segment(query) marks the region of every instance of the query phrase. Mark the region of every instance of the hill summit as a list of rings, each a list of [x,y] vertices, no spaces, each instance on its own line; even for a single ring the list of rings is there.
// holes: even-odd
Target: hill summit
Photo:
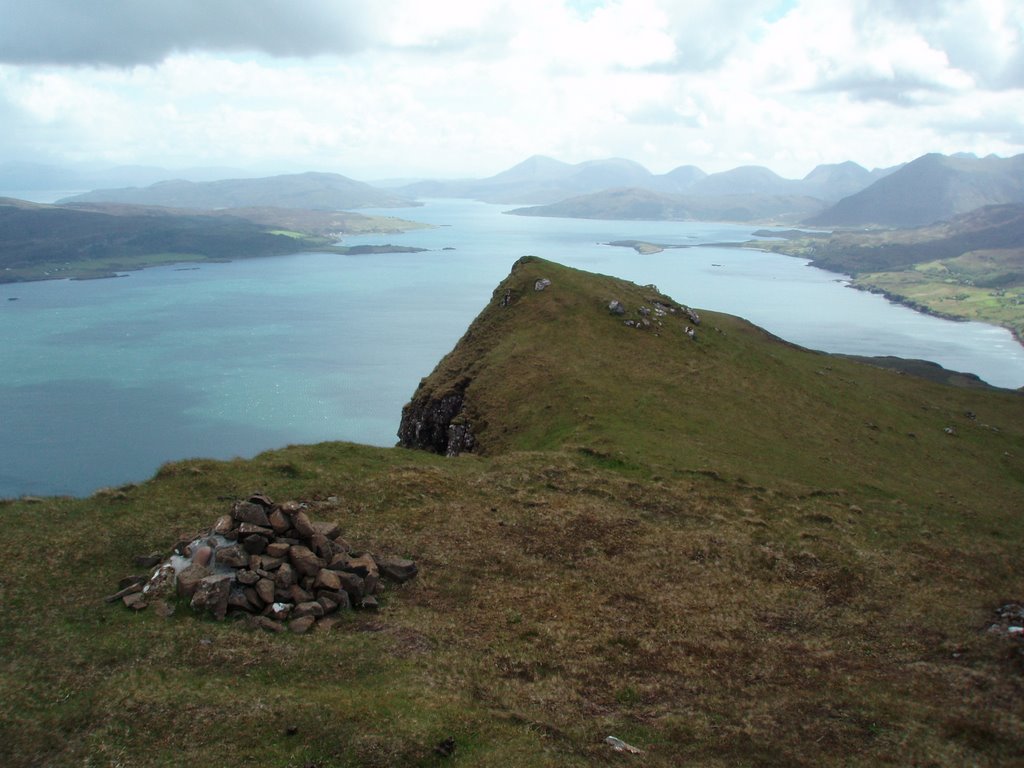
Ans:
[[[404,411],[399,433],[401,444],[450,455],[466,451],[490,455],[519,450],[577,450],[610,454],[629,464],[670,470],[711,468],[764,482],[792,481],[820,487],[875,487],[895,493],[951,487],[963,473],[965,450],[950,450],[946,428],[961,429],[970,425],[960,391],[792,345],[736,317],[690,308],[650,287],[576,270],[533,257],[522,258],[457,345],[422,382]],[[1007,481],[998,439],[979,455],[976,479],[985,475],[997,487]],[[972,396],[1009,407],[1008,418],[1022,403],[1015,394],[996,392]]]

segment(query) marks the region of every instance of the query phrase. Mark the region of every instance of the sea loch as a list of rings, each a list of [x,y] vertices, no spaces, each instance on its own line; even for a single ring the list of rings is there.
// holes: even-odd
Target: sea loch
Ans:
[[[156,268],[109,280],[0,285],[0,498],[26,494],[87,494],[98,487],[145,479],[164,461],[189,457],[243,457],[290,443],[342,440],[392,446],[401,410],[420,380],[453,345],[518,257],[529,254],[659,287],[682,303],[740,315],[793,342],[824,351],[923,358],[976,374],[995,386],[1024,386],[1024,351],[1005,330],[975,323],[956,323],[925,316],[846,286],[841,276],[808,267],[801,259],[702,244],[746,240],[754,227],[699,223],[595,221],[504,216],[505,207],[466,201],[438,200],[416,209],[381,211],[435,224],[435,229],[346,240],[345,244],[392,242],[431,249],[425,253],[354,256],[311,254],[205,265]],[[621,238],[693,246],[646,255],[602,244]]]

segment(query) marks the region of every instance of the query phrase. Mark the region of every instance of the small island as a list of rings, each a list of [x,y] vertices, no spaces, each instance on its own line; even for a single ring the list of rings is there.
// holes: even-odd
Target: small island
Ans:
[[[652,254],[661,252],[667,249],[679,249],[692,247],[688,245],[670,244],[660,244],[643,241],[633,240],[619,240],[606,243],[610,246],[633,248],[637,253],[644,255]]]

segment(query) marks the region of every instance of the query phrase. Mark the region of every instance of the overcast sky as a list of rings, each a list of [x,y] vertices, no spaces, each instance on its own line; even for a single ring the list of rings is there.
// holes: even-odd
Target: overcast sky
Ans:
[[[801,177],[819,163],[852,159],[870,168],[894,165],[931,151],[1010,155],[1024,152],[1024,1],[1014,0],[359,0],[0,0],[0,160],[186,166],[223,165],[262,171],[330,170],[358,178],[488,176],[537,153],[570,162],[609,157],[629,157],[660,173],[688,163],[712,172],[747,164],[765,165],[787,177]]]

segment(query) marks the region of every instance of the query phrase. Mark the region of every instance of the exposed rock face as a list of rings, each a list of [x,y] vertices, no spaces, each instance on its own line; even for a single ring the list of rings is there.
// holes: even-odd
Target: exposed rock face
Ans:
[[[222,516],[209,531],[179,541],[172,556],[156,568],[151,576],[132,576],[119,583],[119,591],[105,598],[110,603],[121,601],[129,610],[144,610],[151,602],[175,593],[196,612],[209,614],[219,621],[230,615],[249,615],[251,626],[277,632],[287,628],[302,634],[332,614],[355,607],[371,611],[378,608],[376,597],[385,590],[380,575],[399,584],[417,575],[416,563],[402,558],[351,551],[337,523],[310,520],[305,504],[290,501],[278,506],[261,494],[234,505],[231,515]]]
[[[468,380],[464,379],[456,384],[453,391],[439,398],[433,398],[425,395],[418,389],[411,402],[404,406],[398,434],[401,447],[421,449],[448,456],[455,456],[463,452],[471,452],[475,444],[472,428],[464,413],[465,391],[469,384]]]

